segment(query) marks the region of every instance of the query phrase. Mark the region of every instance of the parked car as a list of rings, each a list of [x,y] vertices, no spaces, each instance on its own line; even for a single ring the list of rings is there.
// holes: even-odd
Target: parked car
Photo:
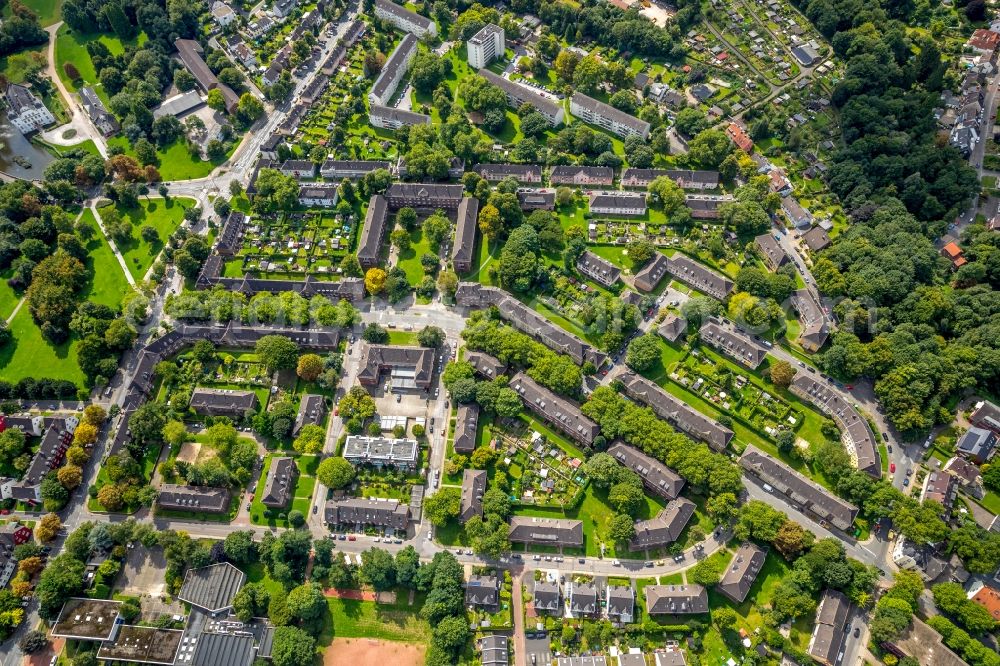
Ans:
[[[895,473],[896,469],[896,467],[895,463],[890,463],[889,468],[890,473]]]

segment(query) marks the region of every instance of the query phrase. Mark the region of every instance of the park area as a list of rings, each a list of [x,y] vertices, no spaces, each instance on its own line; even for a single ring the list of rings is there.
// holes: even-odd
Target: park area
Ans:
[[[353,213],[346,216],[328,211],[283,214],[278,219],[254,218],[244,237],[243,246],[236,258],[227,262],[224,273],[228,277],[241,277],[246,274],[265,274],[276,277],[291,277],[309,274],[335,274],[341,261],[354,247],[357,230],[357,221]]]
[[[99,213],[106,229],[118,218],[129,222],[132,226],[129,236],[123,241],[116,240],[116,245],[123,256],[130,272],[137,282],[145,279],[146,274],[170,237],[181,226],[185,210],[195,205],[194,200],[183,198],[175,198],[143,197],[139,202],[139,206],[133,209],[124,209],[115,204],[99,208]],[[142,229],[148,226],[156,230],[156,239],[148,240],[142,235]]]

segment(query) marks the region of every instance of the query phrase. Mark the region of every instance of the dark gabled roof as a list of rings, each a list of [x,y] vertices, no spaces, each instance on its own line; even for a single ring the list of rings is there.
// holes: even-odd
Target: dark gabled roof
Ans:
[[[191,666],[246,666],[253,663],[254,655],[253,636],[248,634],[232,634],[210,633],[205,632],[199,636],[194,655],[190,662]]]
[[[650,292],[655,290],[664,276],[668,275],[668,269],[670,265],[669,259],[661,253],[656,252],[654,257],[647,265],[637,272],[634,279],[634,283],[637,289],[646,292]]]
[[[258,403],[256,392],[230,389],[213,389],[198,387],[193,392],[189,404],[195,411],[202,410],[208,410],[225,411],[233,413],[245,413],[256,408]]]
[[[634,192],[594,192],[589,199],[591,212],[598,210],[606,210],[617,211],[617,210],[638,208],[645,210],[647,206],[645,194]]]
[[[221,83],[205,62],[201,55],[204,51],[200,44],[194,40],[184,39],[177,39],[175,43],[180,59],[206,92],[215,89],[219,89],[223,96],[227,110],[231,113],[238,103],[239,98],[233,90],[225,84]]]
[[[432,20],[418,14],[407,9],[388,0],[375,0],[376,7],[393,15],[420,26],[424,29],[428,29],[434,24]]]
[[[467,605],[486,606],[497,606],[499,599],[499,580],[496,576],[478,575],[471,575],[465,585],[465,602]]]
[[[337,499],[326,502],[325,513],[326,522],[331,525],[371,525],[381,527],[389,527],[399,530],[406,530],[410,520],[410,512],[407,506],[394,499],[358,498]]]
[[[478,228],[478,216],[479,204],[478,199],[471,197],[464,197],[459,205],[457,215],[454,244],[452,251],[452,263],[470,263],[474,257],[476,233]]]
[[[457,411],[454,441],[454,449],[456,453],[472,453],[476,447],[478,423],[481,408],[475,403],[468,404],[460,404]]]
[[[775,268],[789,262],[789,258],[781,246],[769,232],[755,237],[755,245],[763,257],[769,267]]]
[[[472,365],[477,373],[489,379],[493,379],[506,373],[508,366],[496,358],[483,352],[466,352],[464,360]]]
[[[388,206],[386,199],[382,195],[376,194],[371,197],[365,218],[357,252],[358,261],[377,261],[387,222]]]
[[[409,58],[417,46],[418,40],[413,34],[407,32],[385,63],[371,90],[371,94],[381,99],[389,91],[389,87],[398,81],[397,77],[400,69],[408,66]]]
[[[607,606],[609,615],[632,615],[634,612],[634,592],[631,586],[609,585],[607,588]]]
[[[669,500],[678,497],[685,483],[684,479],[664,464],[639,450],[619,441],[608,449],[608,453],[616,459],[619,463],[638,474],[642,479],[645,486],[656,494]]]
[[[217,612],[231,607],[233,599],[245,582],[246,574],[228,562],[187,570],[180,592],[176,596],[181,600],[211,613]]]
[[[716,588],[721,593],[737,604],[743,603],[763,566],[766,558],[766,552],[758,546],[750,542],[744,542],[737,551],[727,568]]]
[[[677,253],[668,259],[668,269],[673,276],[694,288],[718,299],[723,300],[731,293],[735,286],[731,279],[709,268],[681,253]]]
[[[526,516],[514,516],[510,518],[509,536],[511,541],[517,543],[526,543],[546,545],[556,544],[571,547],[579,547],[583,545],[584,538],[582,521],[565,519],[545,518]]]
[[[599,425],[584,415],[577,404],[570,400],[559,396],[536,382],[522,371],[511,379],[509,386],[517,393],[528,408],[569,436],[588,445],[592,444],[600,431]]]
[[[997,435],[991,431],[984,428],[976,427],[971,427],[959,438],[956,449],[959,453],[979,459],[985,460],[996,446],[997,442]]]
[[[509,662],[509,638],[501,634],[489,634],[479,640],[479,648],[481,652],[481,660],[482,666],[508,666]]]
[[[532,182],[536,183],[541,182],[542,166],[535,164],[519,164],[501,163],[497,164],[486,163],[482,164],[477,164],[473,167],[473,171],[489,181],[499,181],[506,177],[513,177],[519,182]]]
[[[694,503],[684,498],[672,499],[653,519],[638,521],[634,524],[635,535],[629,544],[629,550],[636,551],[661,547],[677,541],[696,510]]]
[[[427,115],[401,109],[379,105],[371,105],[369,109],[369,116],[382,118],[389,121],[398,122],[404,125],[431,124],[431,117]]]
[[[482,515],[482,499],[487,487],[487,474],[485,470],[465,469],[463,473],[459,520],[462,524],[474,517]]]
[[[266,477],[264,491],[260,501],[266,506],[280,508],[288,505],[293,495],[299,472],[294,459],[290,457],[276,457],[271,459],[271,463]]]
[[[219,513],[229,510],[230,498],[229,489],[186,485],[164,484],[160,486],[156,501],[157,505],[165,509],[196,512]]]
[[[707,319],[703,324],[699,332],[700,337],[703,342],[733,358],[743,365],[752,369],[759,367],[767,355],[768,350],[748,336],[739,332],[733,328],[723,327],[717,320]]]
[[[850,603],[842,593],[827,588],[821,597],[817,609],[814,629],[808,647],[808,652],[814,659],[826,664],[832,664],[836,662],[847,635],[845,630],[850,610]]]
[[[719,182],[719,173],[715,171],[687,170],[655,169],[645,169],[630,167],[623,171],[621,179],[623,186],[644,187],[657,177],[665,176],[675,181],[680,187],[685,188],[695,184],[702,188],[711,189],[717,187]]]
[[[709,609],[707,589],[700,585],[650,585],[645,588],[648,614],[690,614],[707,613]]]
[[[536,580],[534,585],[533,594],[533,602],[536,610],[541,610],[554,611],[560,608],[561,591],[558,583],[552,583],[545,581]]]
[[[599,282],[603,284],[613,284],[620,278],[621,270],[611,262],[587,250],[582,253],[577,261],[576,265],[579,271],[585,275],[592,277]]]
[[[798,372],[793,379],[790,389],[794,394],[816,406],[831,417],[841,430],[850,453],[855,460],[857,468],[877,478],[881,477],[881,464],[874,433],[867,421],[854,407],[826,385],[816,380],[810,375]]]
[[[369,173],[381,169],[388,170],[391,166],[390,162],[386,161],[372,160],[343,160],[327,159],[320,167],[321,173],[343,171],[354,173]]]
[[[320,425],[325,414],[325,402],[322,395],[314,394],[303,394],[301,399],[292,433],[296,437],[305,425]]]
[[[570,608],[572,612],[590,614],[595,613],[599,610],[598,601],[598,589],[596,584],[592,582],[581,582],[579,583],[573,582],[570,592]]]
[[[429,206],[448,201],[464,198],[464,186],[459,185],[432,183],[401,183],[397,182],[390,185],[385,195],[388,200],[417,198]]]
[[[623,385],[624,393],[632,399],[643,402],[650,407],[662,418],[666,419],[688,435],[704,440],[713,448],[720,451],[725,449],[734,436],[733,431],[699,412],[682,400],[665,391],[653,382],[637,374],[627,371],[617,376]]]
[[[675,342],[687,332],[688,322],[685,317],[672,313],[668,313],[661,324],[657,329],[658,334],[670,341]]]
[[[236,252],[241,246],[247,219],[245,214],[239,211],[231,211],[223,225],[221,233],[219,234],[218,247],[220,251],[225,250]]]
[[[834,526],[842,530],[850,527],[858,511],[857,507],[837,497],[823,487],[792,469],[777,459],[751,445],[745,449],[739,461],[742,467],[773,487],[775,491],[787,496],[797,504],[807,509],[816,515],[831,522]]]
[[[371,383],[377,381],[381,372],[386,369],[392,370],[398,368],[412,370],[414,383],[418,385],[425,385],[431,381],[434,367],[434,350],[430,348],[373,344],[366,344],[362,346],[360,357],[360,366],[358,372],[358,378],[364,382]]]

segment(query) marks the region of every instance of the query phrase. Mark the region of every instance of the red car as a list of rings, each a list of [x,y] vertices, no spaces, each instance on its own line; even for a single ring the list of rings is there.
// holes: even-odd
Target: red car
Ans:
[[[348,538],[349,541],[356,541],[356,539],[355,535],[349,535]]]
[[[889,468],[890,473],[895,473],[896,469],[896,467],[895,463],[890,463]]]

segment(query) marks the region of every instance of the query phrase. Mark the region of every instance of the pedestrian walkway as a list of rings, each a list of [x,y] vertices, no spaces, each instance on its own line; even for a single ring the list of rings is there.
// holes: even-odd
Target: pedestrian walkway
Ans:
[[[96,206],[96,200],[90,203],[90,209],[94,216],[101,232],[105,237],[109,245],[119,262],[127,280],[132,287],[136,287],[136,283],[129,270],[126,262],[123,256],[118,249],[114,241],[107,232],[104,225],[102,217],[100,215]]]

